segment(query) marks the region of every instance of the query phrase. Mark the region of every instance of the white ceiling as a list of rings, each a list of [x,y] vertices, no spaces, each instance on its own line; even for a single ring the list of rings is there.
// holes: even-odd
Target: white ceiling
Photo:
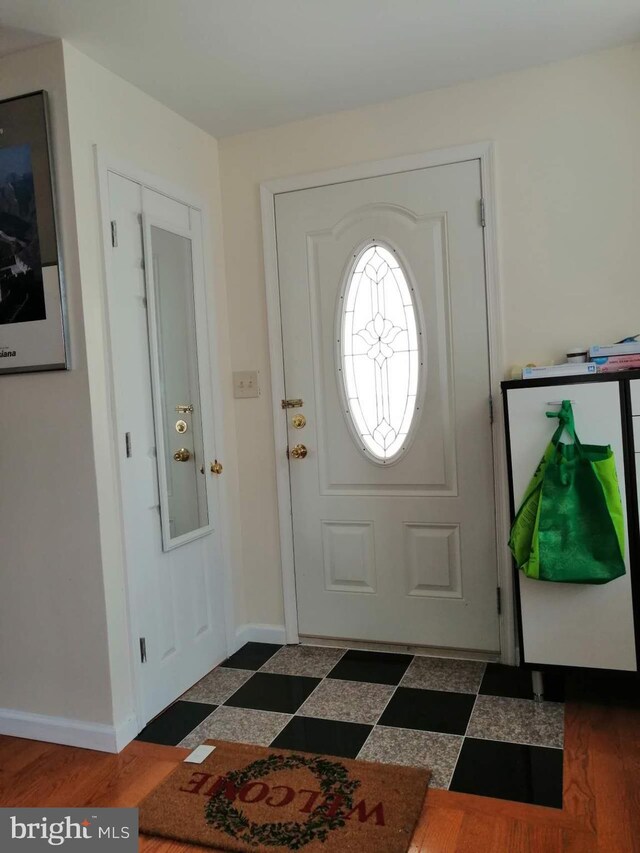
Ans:
[[[70,40],[77,48],[213,134],[223,136],[319,114],[371,104],[414,93],[565,58],[640,38],[640,0],[0,0],[1,24]]]

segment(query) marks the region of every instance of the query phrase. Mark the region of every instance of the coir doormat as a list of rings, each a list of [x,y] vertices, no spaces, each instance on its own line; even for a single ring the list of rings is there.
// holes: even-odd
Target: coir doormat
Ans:
[[[202,764],[182,763],[140,805],[140,832],[212,847],[221,851],[240,851],[248,853],[280,853],[299,850],[312,853],[406,853],[423,804],[430,774],[429,770],[363,762],[332,757],[218,741],[207,741],[217,748]]]

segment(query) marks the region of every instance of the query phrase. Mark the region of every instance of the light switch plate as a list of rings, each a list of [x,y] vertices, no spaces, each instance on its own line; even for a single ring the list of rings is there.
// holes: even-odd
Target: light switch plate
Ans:
[[[233,373],[234,398],[254,398],[260,396],[259,379],[258,371],[238,371]]]

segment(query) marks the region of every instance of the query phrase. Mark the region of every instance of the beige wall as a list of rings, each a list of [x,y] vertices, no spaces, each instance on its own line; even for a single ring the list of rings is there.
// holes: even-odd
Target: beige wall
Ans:
[[[239,518],[234,415],[231,385],[230,354],[221,226],[217,144],[215,139],[93,61],[65,42],[64,51],[83,296],[99,501],[99,505],[115,722],[124,720],[132,711],[122,557],[117,511],[117,487],[110,435],[105,353],[102,253],[93,145],[97,144],[104,155],[128,162],[204,200],[210,216],[210,233],[205,235],[205,250],[210,256],[216,307],[213,330],[223,386],[225,420],[224,481],[230,517],[225,522],[230,529],[231,560],[234,571],[240,571]],[[232,623],[245,620],[240,584],[235,613],[228,614]]]
[[[233,369],[260,369],[263,385],[261,398],[236,401],[238,440],[242,453],[239,462],[247,621],[280,624],[283,620],[259,198],[260,181],[483,140],[495,141],[497,182],[499,258],[502,289],[507,371],[509,364],[560,359],[569,347],[616,340],[626,334],[638,332],[640,249],[637,226],[640,219],[640,46],[634,45],[548,66],[427,93],[355,111],[342,112],[219,141]]]
[[[93,145],[97,144],[106,156],[123,160],[203,200],[210,218],[204,246],[209,255],[216,310],[213,326],[224,395],[224,485],[229,515],[223,522],[229,530],[229,558],[235,571],[240,572],[239,508],[234,423],[216,140],[65,43],[54,42],[0,59],[0,99],[43,88],[49,90],[58,196],[59,224],[67,280],[72,371],[0,377],[0,410],[4,416],[0,444],[0,731],[31,713],[89,723],[88,731],[99,731],[100,744],[112,743],[107,732],[127,733],[134,710],[125,597],[125,583],[117,508],[117,485],[109,429],[101,232]],[[228,615],[232,628],[245,620],[241,582]],[[57,735],[65,742],[65,728]]]
[[[41,89],[48,89],[58,201],[58,227],[65,267],[72,371],[0,376],[0,411],[2,415],[0,446],[0,709],[103,723],[111,723],[110,680],[106,637],[107,631],[102,578],[96,481],[94,466],[88,380],[79,275],[62,46],[54,42],[0,59],[0,99]]]

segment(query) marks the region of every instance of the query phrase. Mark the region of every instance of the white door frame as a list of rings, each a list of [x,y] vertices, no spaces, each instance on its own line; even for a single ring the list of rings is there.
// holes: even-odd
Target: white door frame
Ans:
[[[294,561],[292,515],[288,460],[285,455],[288,441],[286,420],[282,416],[281,401],[285,396],[284,365],[276,236],[275,195],[282,193],[478,159],[480,163],[481,181],[485,217],[484,248],[491,392],[494,416],[492,431],[495,499],[497,576],[501,591],[502,612],[499,617],[501,661],[510,664],[516,663],[516,644],[513,597],[513,578],[511,556],[507,546],[510,517],[508,495],[504,424],[500,386],[504,361],[504,351],[500,291],[498,277],[494,164],[494,147],[492,141],[472,144],[348,166],[326,171],[268,181],[260,184],[271,374],[276,460],[276,469],[286,636],[288,643],[299,643]]]
[[[137,732],[141,730],[143,707],[140,681],[137,677],[140,651],[137,638],[141,635],[133,602],[132,572],[128,565],[125,543],[125,526],[122,502],[122,482],[116,413],[113,362],[113,350],[110,327],[107,288],[112,274],[111,263],[111,221],[109,203],[108,175],[110,171],[145,188],[199,211],[202,217],[205,297],[207,306],[208,349],[204,366],[208,373],[212,393],[214,429],[217,455],[225,460],[223,409],[223,398],[215,340],[210,319],[217,316],[212,259],[206,248],[205,235],[210,233],[211,221],[209,207],[206,201],[162,178],[141,169],[136,165],[111,156],[94,144],[98,200],[101,229],[103,273],[100,289],[106,355],[108,426],[110,438],[112,468],[115,472],[115,492],[120,540],[120,549],[125,578],[125,599],[129,633],[130,669],[135,707]],[[225,616],[224,635],[227,655],[236,648],[235,629],[230,615],[234,613],[228,516],[230,503],[224,477],[217,480],[218,493],[220,550],[223,585],[223,612]]]

